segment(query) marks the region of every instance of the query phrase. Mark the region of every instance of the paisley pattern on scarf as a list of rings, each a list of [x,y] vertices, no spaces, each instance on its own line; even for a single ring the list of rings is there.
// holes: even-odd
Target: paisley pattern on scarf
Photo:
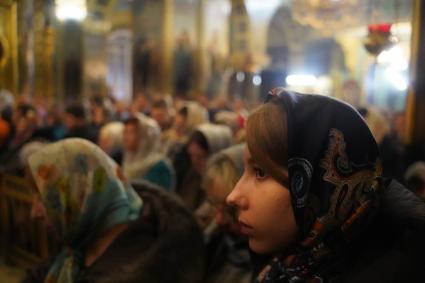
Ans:
[[[338,266],[352,243],[373,216],[379,204],[378,191],[381,186],[381,168],[376,144],[368,128],[357,112],[348,105],[337,100],[322,96],[291,93],[280,88],[272,91],[268,100],[282,104],[287,113],[288,125],[288,167],[292,202],[299,230],[299,241],[285,253],[276,255],[257,276],[256,282],[323,282],[331,277],[338,278]]]

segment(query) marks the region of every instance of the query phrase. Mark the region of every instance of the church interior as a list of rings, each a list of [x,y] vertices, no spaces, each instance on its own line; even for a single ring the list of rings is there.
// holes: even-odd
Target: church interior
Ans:
[[[79,109],[70,107],[78,103],[91,112],[92,123],[96,123],[97,109],[108,109],[108,122],[128,118],[131,113],[140,112],[157,120],[161,130],[175,126],[180,107],[189,101],[205,107],[212,118],[231,127],[235,132],[241,128],[251,111],[261,104],[271,89],[281,86],[290,91],[328,96],[348,103],[362,114],[378,144],[392,151],[385,155],[384,169],[403,183],[409,165],[419,162],[425,164],[425,13],[425,4],[420,0],[116,0],[0,0],[0,194],[0,282],[10,283],[21,282],[26,270],[49,258],[56,248],[52,236],[40,222],[31,219],[32,195],[22,166],[22,158],[37,146],[22,149],[27,141],[34,142],[34,133],[54,120],[65,125],[49,135],[49,142],[67,137],[66,114],[80,115]],[[172,105],[167,123],[153,115],[157,100]],[[422,185],[425,189],[425,165],[422,169]],[[106,122],[102,120],[96,127],[100,129]],[[244,137],[235,133],[236,139]],[[99,113],[100,119],[107,119]]]

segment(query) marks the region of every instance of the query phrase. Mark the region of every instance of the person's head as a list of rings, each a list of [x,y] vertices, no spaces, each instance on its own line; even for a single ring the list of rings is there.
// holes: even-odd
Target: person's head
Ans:
[[[203,124],[208,122],[208,113],[206,109],[199,104],[195,102],[188,102],[177,111],[174,122],[174,126],[176,131],[179,135],[189,135],[193,133],[199,125]]]
[[[206,167],[208,161],[209,151],[208,141],[207,140],[203,133],[199,131],[195,131],[192,135],[188,143],[187,148],[191,161],[192,166],[199,174],[203,173]]]
[[[132,105],[132,112],[135,113],[141,113],[146,114],[150,112],[151,105],[151,101],[149,96],[147,94],[143,93],[139,93],[136,98],[133,104]]]
[[[248,119],[246,130],[247,146],[244,159],[245,172],[227,199],[228,203],[238,210],[238,219],[243,225],[242,231],[248,235],[250,248],[255,252],[263,254],[285,253],[293,248],[301,246],[305,249],[325,249],[330,243],[325,241],[327,235],[342,233],[341,238],[353,238],[376,203],[378,184],[377,179],[380,175],[380,163],[378,157],[378,148],[368,127],[357,111],[348,105],[332,98],[318,95],[303,95],[284,91],[279,88],[271,92],[266,103],[252,113]],[[343,241],[332,244],[343,246]],[[354,213],[358,209],[359,214]]]
[[[154,153],[159,148],[160,136],[160,130],[158,124],[152,119],[143,115],[137,115],[131,117],[124,122],[123,142],[123,146],[124,152],[131,154],[137,154],[141,158],[146,158],[148,154]]]
[[[177,133],[181,135],[182,135],[185,133],[186,129],[186,121],[188,114],[188,108],[185,106],[183,106],[176,114],[176,115],[174,119],[174,128],[175,128]]]
[[[244,128],[244,118],[236,113],[232,111],[230,111],[224,110],[226,111],[221,111],[217,112],[214,118],[215,122],[215,123],[225,125],[231,128],[234,135],[236,136],[239,131]]]
[[[52,127],[56,126],[61,124],[63,119],[62,120],[63,113],[62,115],[62,110],[59,105],[55,105],[51,107],[47,112],[46,122],[47,126]]]
[[[250,249],[258,253],[266,254],[285,249],[296,240],[297,228],[291,202],[291,197],[288,185],[287,136],[286,115],[278,103],[266,103],[249,117],[247,127],[247,147],[244,154],[244,173],[232,193],[228,198],[228,202],[239,210],[239,220],[243,226],[242,230],[249,238]]]
[[[56,279],[67,268],[66,259],[75,260],[77,255],[85,255],[89,247],[96,243],[111,230],[135,220],[139,217],[142,201],[124,177],[118,165],[98,147],[89,141],[83,139],[71,138],[50,144],[31,154],[28,158],[27,175],[34,194],[32,212],[32,217],[42,217],[52,228],[60,243],[64,244],[64,249],[60,254],[66,253],[66,257],[56,256],[54,262],[55,268],[50,268],[48,276]],[[73,272],[71,276],[76,277],[77,273]]]
[[[33,105],[29,104],[21,104],[19,105],[18,105],[13,113],[13,124],[15,125],[17,133],[23,130],[24,130],[32,125],[34,127],[37,122],[37,115],[36,110]]]
[[[139,142],[139,138],[140,132],[139,121],[136,117],[132,117],[128,119],[127,119],[124,124],[123,139],[123,144],[124,150],[131,152],[135,152],[138,150]]]
[[[419,161],[418,161],[409,166],[404,176],[407,188],[411,190],[413,192],[423,200],[425,201],[425,162]]]
[[[22,147],[19,152],[19,156],[20,166],[21,168],[25,169],[28,163],[28,157],[32,154],[36,152],[41,149],[47,145],[48,145],[48,142],[43,140],[36,140],[25,143]]]
[[[99,232],[104,231],[123,220],[135,219],[142,203],[127,183],[118,165],[111,159],[97,146],[86,140],[75,138],[70,138],[44,146],[28,156],[27,176],[34,193],[32,212],[32,217],[41,217],[51,224],[60,237],[68,243],[74,239],[85,237],[95,232],[83,231],[88,223],[96,224]],[[113,207],[114,203],[126,206],[126,212],[118,206]],[[129,216],[130,209],[137,214]]]
[[[215,153],[232,145],[232,134],[230,128],[226,126],[220,125],[208,124],[204,124],[199,126],[197,130],[192,134],[187,144],[187,150],[190,156],[193,169],[195,169],[198,173],[202,175],[205,171],[208,160],[208,157]]]
[[[112,122],[107,124],[101,128],[99,133],[98,142],[99,147],[109,154],[113,154],[116,151],[120,150],[123,146],[123,138],[124,124],[120,122]]]
[[[245,146],[242,144],[233,146],[227,149],[214,154],[208,162],[207,168],[202,180],[202,187],[206,193],[208,202],[215,207],[216,211],[215,218],[217,224],[228,233],[235,234],[240,234],[240,227],[237,221],[234,208],[233,208],[226,204],[226,199],[241,176],[243,171],[243,151]]]
[[[107,108],[103,106],[94,105],[92,109],[92,121],[95,125],[99,125],[100,126],[105,124],[109,119],[110,114]]]
[[[68,129],[73,129],[81,127],[85,125],[86,123],[87,116],[86,114],[86,110],[82,104],[72,104],[68,106],[67,106],[65,110],[64,121],[65,127]]]
[[[155,120],[158,124],[162,130],[168,129],[171,125],[172,121],[172,116],[171,107],[164,98],[163,98],[156,100],[152,105],[151,114],[151,118]]]

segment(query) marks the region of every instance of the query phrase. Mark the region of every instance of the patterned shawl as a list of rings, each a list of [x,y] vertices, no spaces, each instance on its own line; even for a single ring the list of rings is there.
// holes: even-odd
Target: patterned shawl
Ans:
[[[280,87],[271,91],[265,103],[278,103],[287,114],[288,138],[288,158],[289,186],[294,213],[299,230],[297,243],[285,253],[276,256],[258,275],[257,282],[321,282],[330,278],[337,278],[356,240],[373,219],[379,203],[378,192],[380,188],[380,179],[381,169],[376,142],[366,124],[357,111],[347,104],[331,98],[319,95],[305,95],[287,92]]]

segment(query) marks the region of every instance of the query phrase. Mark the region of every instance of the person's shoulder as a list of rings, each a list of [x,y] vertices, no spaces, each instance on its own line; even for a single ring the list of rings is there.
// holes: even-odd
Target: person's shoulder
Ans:
[[[404,186],[395,180],[385,180],[383,189],[381,192],[381,211],[389,217],[400,223],[411,226],[411,228],[421,228],[425,227],[425,202]]]
[[[144,210],[149,210],[153,214],[158,215],[160,221],[165,221],[169,224],[182,225],[188,227],[197,231],[198,229],[192,226],[197,226],[196,222],[191,212],[177,195],[171,192],[165,190],[159,186],[145,180],[138,180],[131,183],[136,192],[142,199],[144,203]],[[181,223],[173,221],[181,221]]]
[[[152,169],[159,170],[171,170],[172,168],[170,161],[166,158],[165,157],[161,159],[152,167]]]
[[[379,212],[370,229],[367,230],[356,252],[356,257],[351,262],[349,274],[343,282],[424,282],[425,274],[425,203],[418,198],[397,181],[391,180],[386,180],[382,189],[381,196],[381,207]]]

